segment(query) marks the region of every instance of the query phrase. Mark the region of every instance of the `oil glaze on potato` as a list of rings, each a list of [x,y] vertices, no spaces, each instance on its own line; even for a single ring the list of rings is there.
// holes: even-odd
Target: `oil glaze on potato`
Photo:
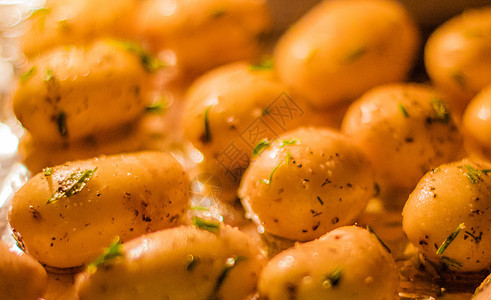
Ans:
[[[461,102],[461,106],[465,106],[472,98],[486,86],[491,84],[491,74],[489,70],[491,67],[491,57],[489,54],[491,50],[491,36],[489,33],[491,29],[491,7],[469,10],[458,16],[451,19],[439,27],[429,38],[425,48],[425,63],[427,71],[434,84],[456,98]]]
[[[36,300],[43,297],[47,283],[47,276],[46,272],[38,262],[26,254],[16,254],[10,251],[4,243],[0,241],[0,299],[11,300]]]
[[[411,243],[428,259],[435,263],[442,263],[452,270],[459,271],[478,271],[491,267],[491,230],[490,223],[491,191],[491,164],[482,162],[466,160],[443,165],[427,173],[421,180],[411,194],[403,210],[403,229]],[[437,253],[437,249],[446,241],[450,242],[443,252]],[[458,233],[454,239],[449,238],[453,233]]]
[[[275,66],[280,78],[287,84],[306,97],[315,106],[323,108],[344,102],[350,102],[370,88],[385,83],[401,81],[405,79],[410,69],[417,50],[419,39],[416,27],[413,21],[396,1],[378,0],[374,1],[360,0],[335,0],[322,2],[291,27],[280,40],[275,49]]]
[[[101,157],[88,160],[71,162],[44,171],[31,178],[14,196],[9,214],[9,221],[19,242],[23,244],[27,253],[48,266],[60,268],[76,267],[89,262],[118,235],[125,241],[142,234],[177,225],[188,204],[187,190],[189,181],[181,166],[171,155],[155,152],[138,153]],[[72,193],[70,176],[85,173],[87,180],[76,180],[85,184],[78,193]],[[61,196],[51,200],[57,193],[61,191]],[[76,183],[75,187],[82,186]]]
[[[487,87],[470,102],[466,108],[463,117],[462,127],[465,135],[466,149],[471,153],[476,154],[483,159],[491,160],[491,85]]]
[[[101,133],[110,131],[116,127],[135,120],[143,113],[145,106],[144,95],[147,90],[149,77],[138,54],[128,50],[123,43],[106,39],[84,47],[66,46],[54,49],[32,60],[21,78],[20,82],[14,95],[13,106],[16,116],[25,128],[31,133],[34,138],[47,142],[64,142],[77,140]]]
[[[334,228],[351,223],[361,213],[370,197],[374,194],[374,183],[372,166],[364,154],[347,137],[331,129],[311,127],[299,129],[285,133],[266,146],[252,162],[241,181],[239,196],[251,216],[267,232],[293,240],[306,241],[317,238]]]
[[[445,100],[434,89],[422,85],[410,84],[392,84],[379,87],[369,91],[351,105],[344,117],[342,131],[350,137],[367,155],[375,167],[381,183],[406,188],[413,189],[419,180],[428,170],[441,164],[457,159],[462,147],[462,138],[456,125],[454,116],[447,106]]]
[[[75,44],[80,45],[89,42],[98,37],[112,36],[115,37],[128,38],[131,26],[134,22],[129,21],[139,1],[135,0],[107,0],[103,1],[95,0],[48,0],[44,8],[34,10],[27,23],[27,29],[20,41],[21,49],[28,57],[32,57],[59,45]]]
[[[148,0],[143,2],[140,8],[136,13],[135,29],[137,34],[144,37],[155,50],[169,49],[175,53],[177,65],[181,68],[193,72],[200,72],[225,63],[243,59],[251,59],[258,53],[258,37],[269,28],[269,16],[265,0]]]
[[[397,290],[399,285],[397,268],[393,258],[372,233],[358,227],[342,227],[332,231],[316,240],[302,244],[297,244],[292,248],[286,250],[277,255],[267,264],[260,277],[259,288],[261,299],[278,300],[290,299],[305,300],[316,300],[327,299],[350,300],[360,299],[367,300],[393,300],[398,299]]]
[[[224,299],[246,299],[255,292],[258,278],[265,262],[265,258],[254,243],[242,232],[227,226],[223,226],[215,233],[189,226],[182,226],[145,235],[124,244],[124,255],[116,260],[109,267],[98,268],[95,273],[84,273],[78,278],[77,287],[80,299],[156,299],[191,300]]]

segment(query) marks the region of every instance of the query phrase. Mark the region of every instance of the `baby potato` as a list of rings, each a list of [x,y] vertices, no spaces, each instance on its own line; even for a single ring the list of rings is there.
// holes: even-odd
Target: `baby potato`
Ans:
[[[476,154],[483,159],[491,160],[491,85],[489,85],[468,104],[463,116],[462,128],[465,135],[466,148],[471,153]]]
[[[84,47],[66,46],[55,49],[36,58],[31,61],[27,72],[21,75],[20,82],[14,95],[13,104],[14,112],[21,123],[36,139],[48,142],[58,143],[74,141],[104,132],[108,132],[117,127],[135,120],[143,113],[145,105],[144,96],[148,89],[148,73],[142,63],[142,53],[135,49],[135,45],[114,40],[104,40]]]
[[[455,160],[461,152],[462,140],[453,115],[447,107],[445,100],[433,89],[424,85],[408,84],[390,84],[373,89],[365,94],[351,105],[344,118],[341,131],[350,136],[369,158],[376,169],[380,182],[392,186],[413,189],[419,180],[428,170],[443,163]]]
[[[251,218],[269,233],[293,240],[308,241],[319,237],[330,230],[350,223],[361,213],[370,197],[374,195],[374,183],[372,166],[360,149],[341,133],[330,129],[310,127],[299,129],[285,133],[273,141],[260,143],[254,152],[262,151],[251,163],[244,176],[238,193]]]
[[[85,272],[77,280],[77,287],[80,300],[89,299],[167,299],[180,300],[235,299],[240,300],[246,298],[255,292],[258,278],[263,266],[266,262],[265,258],[257,247],[248,236],[238,230],[228,226],[219,226],[217,222],[212,224],[215,231],[211,232],[191,226],[184,226],[152,233],[142,236],[122,245],[121,257],[97,268],[95,272]]]
[[[302,99],[286,94],[286,87],[275,78],[271,69],[261,67],[243,62],[239,62],[220,67],[207,73],[195,81],[188,91],[182,119],[185,137],[198,149],[202,152],[205,158],[204,169],[218,177],[225,188],[233,190],[234,195],[224,198],[225,202],[235,200],[235,191],[239,184],[241,176],[248,165],[253,147],[264,138],[274,138],[277,134],[297,127],[305,118],[306,107]]]
[[[297,244],[293,247],[282,252],[269,261],[260,276],[259,285],[260,299],[278,300],[289,299],[306,300],[327,299],[352,300],[359,299],[368,300],[399,299],[397,292],[399,282],[397,268],[393,258],[379,241],[376,236],[361,228],[354,227],[341,227],[330,232],[316,240],[302,244]]]
[[[258,36],[269,28],[269,15],[265,0],[210,0],[206,1],[198,0],[148,0],[143,2],[140,8],[136,13],[136,30],[137,34],[144,37],[154,50],[170,50],[175,53],[177,66],[189,72],[199,73],[216,66],[229,62],[252,58],[258,53]]]
[[[342,103],[350,102],[370,88],[385,83],[401,81],[405,79],[412,66],[419,44],[419,35],[415,24],[398,2],[387,0],[335,0],[321,2],[288,30],[281,38],[275,50],[275,66],[278,74],[282,81],[302,95],[305,95],[312,105],[323,108]]]
[[[460,106],[463,107],[479,92],[486,86],[491,84],[491,74],[489,70],[491,67],[491,33],[491,7],[469,10],[451,19],[435,30],[428,40],[425,49],[425,63],[427,72],[431,79],[439,88],[453,96],[460,102]]]
[[[491,231],[489,211],[491,204],[491,173],[491,164],[464,159],[464,160],[443,165],[427,173],[420,181],[410,196],[403,209],[403,229],[410,241],[429,261],[443,265],[451,270],[466,272],[480,271],[491,266],[491,255],[488,251],[491,246]]]
[[[36,300],[42,298],[45,292],[47,284],[47,274],[43,267],[35,260],[26,254],[16,254],[10,251],[6,244],[0,241],[0,299],[11,300]]]
[[[18,242],[24,246],[24,250],[42,263],[51,267],[62,268],[76,267],[92,261],[117,234],[124,241],[145,233],[178,225],[188,205],[187,193],[189,181],[182,167],[171,155],[157,152],[141,152],[139,153],[110,156],[103,156],[87,160],[71,162],[45,170],[33,177],[14,195],[9,213],[9,221]]]
[[[48,0],[45,7],[33,11],[27,22],[27,28],[20,40],[21,49],[26,56],[30,57],[41,54],[51,48],[62,45],[73,44],[81,45],[89,42],[98,37],[112,36],[123,38],[129,38],[133,22],[127,20],[132,20],[132,15],[138,4],[139,0],[108,0],[104,1],[94,0]]]

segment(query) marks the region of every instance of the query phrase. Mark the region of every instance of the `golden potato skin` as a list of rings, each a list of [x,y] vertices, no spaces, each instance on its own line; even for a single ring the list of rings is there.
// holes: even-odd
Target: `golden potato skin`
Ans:
[[[462,151],[462,137],[456,125],[454,116],[447,106],[445,100],[433,89],[424,85],[408,84],[392,84],[378,87],[368,92],[352,104],[345,115],[342,126],[342,132],[349,136],[364,152],[375,166],[379,182],[393,186],[413,189],[421,177],[430,169],[444,163],[458,159]]]
[[[89,299],[172,299],[176,300],[223,299],[246,299],[256,291],[257,280],[266,260],[257,247],[246,235],[238,230],[228,226],[221,226],[219,233],[214,233],[191,226],[182,226],[175,228],[161,231],[145,235],[124,244],[124,250],[125,256],[108,268],[100,268],[93,274],[84,273],[77,279],[77,287],[80,300]],[[222,283],[218,285],[219,278],[224,272],[226,260],[230,258],[236,258],[235,264],[228,272]]]
[[[465,135],[466,148],[468,152],[477,155],[479,158],[491,161],[491,85],[487,87],[473,99],[471,101],[468,105],[464,113],[462,123],[462,128]]]
[[[298,244],[282,252],[269,261],[261,275],[259,283],[260,299],[279,300],[287,299],[310,300],[332,299],[347,300],[363,299],[368,300],[399,299],[397,292],[399,282],[397,268],[393,258],[372,233],[364,229],[354,226],[337,228],[316,240],[302,244]],[[327,280],[337,271],[341,274],[336,282]]]
[[[118,235],[124,241],[145,233],[178,225],[182,216],[188,205],[187,193],[189,181],[181,165],[169,154],[154,152],[141,152],[137,153],[94,158],[88,160],[71,162],[53,168],[51,176],[42,171],[30,179],[14,196],[9,213],[9,221],[16,237],[25,247],[26,252],[50,267],[61,268],[75,267],[91,261]],[[51,203],[47,203],[68,177],[75,172],[96,169],[80,192]]]
[[[472,300],[486,300],[490,298],[491,296],[491,290],[490,286],[491,280],[491,275],[490,273],[485,279],[478,288],[476,288],[475,292],[472,297]]]
[[[186,95],[182,126],[184,130],[184,135],[205,156],[204,169],[219,177],[224,187],[233,190],[233,195],[229,197],[225,196],[223,200],[232,202],[235,198],[235,191],[239,185],[240,179],[249,162],[253,147],[261,140],[265,138],[273,138],[279,133],[295,128],[306,120],[306,105],[301,98],[288,94],[286,87],[275,78],[271,69],[255,69],[254,65],[244,62],[239,62],[220,67],[209,72],[197,79],[192,85]],[[281,107],[288,107],[292,110],[287,110]]]
[[[491,164],[464,159],[464,160],[443,165],[427,173],[420,181],[410,196],[403,209],[403,229],[411,243],[429,260],[435,263],[449,261],[446,257],[457,263],[446,263],[451,270],[466,272],[483,270],[491,265],[491,255],[488,251],[491,246],[491,228],[489,224],[489,209],[491,205],[491,174],[487,174],[491,169]],[[463,227],[442,254],[438,255],[435,250],[463,223]]]
[[[99,37],[104,37],[108,36],[124,38],[129,38],[132,21],[132,15],[138,4],[138,0],[108,0],[104,1],[92,0],[86,0],[82,1],[74,0],[48,0],[45,7],[38,10],[34,10],[29,20],[28,18],[26,31],[20,40],[21,49],[27,57],[32,57],[38,55],[56,46],[71,44],[81,45]]]
[[[491,64],[491,36],[489,33],[491,29],[491,7],[469,10],[451,19],[435,30],[428,40],[425,49],[425,63],[427,72],[434,84],[444,91],[453,96],[460,102],[460,106],[463,107],[479,92],[486,86],[491,84],[491,75],[489,71]]]
[[[34,259],[26,254],[16,254],[10,251],[6,244],[0,241],[0,298],[6,300],[36,300],[43,297],[46,289],[47,281],[47,274],[43,267]]]
[[[192,73],[199,73],[216,66],[229,62],[252,58],[258,53],[258,36],[269,28],[269,14],[264,0],[210,0],[206,1],[196,0],[148,0],[143,2],[140,8],[136,13],[136,21],[135,26],[137,34],[144,37],[155,50],[169,49],[175,53],[178,67]]]
[[[307,127],[285,133],[277,138],[254,159],[244,175],[238,194],[252,219],[263,227],[266,232],[293,240],[308,241],[319,237],[330,230],[350,223],[361,213],[370,197],[374,194],[373,168],[365,155],[347,137],[336,131],[325,128]]]
[[[312,105],[323,108],[341,103],[351,102],[367,90],[377,85],[404,80],[412,65],[419,43],[419,37],[416,26],[399,3],[385,0],[336,0],[321,2],[295,24],[281,38],[275,50],[275,66],[280,79],[300,94],[305,95]]]
[[[130,52],[117,42],[110,40],[103,40],[84,47],[66,46],[54,49],[32,60],[26,70],[31,71],[31,75],[20,81],[13,98],[13,108],[16,116],[22,124],[36,139],[53,143],[69,142],[112,130],[117,127],[134,120],[142,114],[145,106],[144,95],[148,89],[147,84],[149,78],[137,54]]]

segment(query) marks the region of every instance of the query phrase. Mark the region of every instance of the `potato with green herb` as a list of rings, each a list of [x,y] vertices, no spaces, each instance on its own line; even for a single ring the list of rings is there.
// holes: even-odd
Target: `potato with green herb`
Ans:
[[[275,68],[281,80],[305,97],[316,107],[325,108],[341,103],[351,102],[367,90],[377,85],[404,80],[411,68],[418,48],[419,36],[415,23],[397,1],[385,0],[336,0],[321,2],[295,24],[282,36],[275,49]]]
[[[430,261],[452,271],[470,272],[482,270],[491,267],[491,228],[489,224],[490,220],[491,194],[491,164],[465,159],[464,160],[443,165],[428,172],[420,181],[410,196],[403,209],[403,229],[411,243]]]
[[[194,219],[197,227],[184,226],[148,234],[123,244],[118,251],[106,251],[106,253],[120,253],[112,258],[100,260],[79,277],[76,284],[80,299],[168,299],[178,300],[237,299],[247,299],[255,292],[259,275],[266,261],[259,249],[245,234],[231,227],[221,225],[217,222],[198,219]],[[112,248],[117,247],[113,243]]]
[[[293,247],[282,252],[273,258],[263,270],[259,282],[260,299],[279,300],[289,299],[308,300],[334,299],[345,300],[361,299],[366,300],[392,300],[399,299],[397,292],[399,283],[397,267],[387,248],[376,235],[362,228],[354,227],[341,227],[330,232],[316,240],[302,244],[297,244]]]
[[[376,168],[378,179],[382,185],[386,185],[412,189],[427,171],[443,163],[458,159],[462,151],[462,137],[456,124],[455,117],[449,109],[445,99],[429,86],[410,84],[391,84],[378,87],[368,92],[352,104],[345,115],[342,126],[342,131],[351,138],[366,154]]]
[[[250,59],[257,55],[261,36],[269,27],[269,14],[265,0],[209,0],[205,1],[199,0],[148,0],[143,2],[136,14],[136,21],[135,26],[137,34],[144,37],[154,50],[170,50],[174,53],[177,66],[189,72],[198,73],[222,64],[243,59]]]
[[[467,11],[449,20],[434,31],[428,40],[425,49],[425,63],[427,72],[433,82],[444,91],[453,96],[460,102],[457,107],[463,109],[470,100],[485,87],[491,83],[491,74],[489,70],[491,66],[491,33],[491,7]]]
[[[90,262],[117,234],[124,242],[145,233],[175,226],[179,224],[184,213],[188,206],[188,195],[189,181],[181,165],[170,154],[155,152],[142,152],[138,153],[99,157],[87,160],[71,162],[51,168],[47,168],[30,179],[14,196],[9,214],[9,221],[18,242],[23,245],[24,250],[42,263],[51,267],[62,268],[76,267]]]
[[[487,87],[469,103],[464,112],[462,124],[463,131],[465,136],[466,147],[469,153],[477,154],[481,159],[491,160],[491,85]]]
[[[47,286],[47,274],[43,267],[35,260],[26,254],[17,254],[10,251],[6,244],[0,241],[0,299],[11,300],[36,300],[43,297]]]
[[[111,36],[115,37],[126,38],[130,37],[133,13],[139,2],[138,0],[107,0],[103,1],[95,0],[47,0],[45,7],[33,10],[31,15],[27,21],[26,31],[21,37],[20,43],[21,49],[27,57],[32,57],[38,55],[54,47],[69,44],[75,44],[80,45],[91,41],[99,37]]]
[[[158,61],[134,43],[112,40],[102,40],[86,46],[65,46],[54,49],[30,61],[25,73],[21,75],[19,84],[14,94],[13,105],[15,114],[24,127],[38,140],[54,143],[65,143],[86,138],[105,132],[109,132],[120,126],[134,121],[142,115],[146,105],[145,98],[149,88],[149,72],[158,66]]]
[[[242,178],[239,195],[250,217],[267,232],[285,238],[301,241],[308,241],[319,237],[330,230],[350,223],[361,213],[370,197],[374,195],[374,182],[372,166],[361,150],[344,135],[334,130],[318,127],[307,127],[284,133],[273,141],[265,141],[258,144],[254,151],[256,155]]]

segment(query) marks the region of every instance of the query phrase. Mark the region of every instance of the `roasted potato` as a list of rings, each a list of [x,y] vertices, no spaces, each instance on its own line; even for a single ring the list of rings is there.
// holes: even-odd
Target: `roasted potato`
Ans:
[[[325,108],[336,104],[350,102],[369,89],[381,84],[404,80],[412,66],[419,45],[419,35],[415,24],[398,2],[386,0],[335,0],[321,2],[288,30],[280,39],[275,50],[275,68],[281,80],[300,94],[306,96],[307,100],[316,107]]]
[[[375,235],[360,227],[341,227],[330,232],[316,240],[302,244],[297,244],[293,247],[282,252],[273,258],[263,270],[259,282],[260,299],[281,300],[285,299],[312,300],[330,299],[349,300],[359,299],[392,300],[399,299],[397,293],[399,282],[397,268],[394,260]]]
[[[349,136],[369,158],[374,166],[380,182],[383,186],[387,185],[412,189],[427,171],[443,163],[458,159],[462,151],[462,137],[457,127],[455,117],[450,110],[443,97],[430,87],[413,84],[393,84],[382,86],[369,91],[351,105],[344,118],[342,126],[342,132]]]
[[[226,226],[221,226],[217,223],[200,220],[199,225],[205,227],[209,225],[208,231],[190,226],[184,226],[148,234],[121,245],[120,256],[113,260],[102,263],[92,272],[90,268],[77,279],[77,287],[80,300],[89,299],[170,299],[181,300],[234,299],[248,299],[255,291],[259,275],[266,261],[256,245],[243,233],[236,229]]]
[[[370,197],[374,195],[374,182],[372,166],[362,151],[347,138],[339,132],[325,128],[308,127],[286,132],[271,142],[267,141],[260,142],[253,152],[258,153],[244,175],[238,193],[250,217],[267,232],[285,238],[301,241],[308,241],[319,237],[330,230],[350,223],[361,213]]]
[[[81,161],[77,161],[47,169],[31,178],[14,196],[9,214],[9,222],[19,243],[23,246],[25,251],[44,264],[56,268],[76,267],[90,262],[117,234],[124,241],[145,233],[178,225],[188,206],[188,195],[189,181],[181,165],[169,154],[154,152],[136,153],[102,157]]]
[[[149,77],[148,68],[153,67],[148,64],[152,59],[134,44],[113,40],[103,40],[84,47],[68,46],[57,48],[30,61],[27,71],[21,75],[19,84],[13,97],[13,108],[16,116],[22,124],[36,139],[52,143],[65,143],[86,138],[105,132],[109,132],[117,127],[136,120],[144,111],[146,105],[145,96],[149,89]]]
[[[26,254],[17,254],[10,251],[6,244],[0,241],[0,298],[6,300],[36,300],[44,296],[47,284],[47,274],[43,267],[34,259]]]
[[[469,153],[475,154],[482,159],[491,160],[491,85],[490,85],[474,98],[468,105],[463,116],[462,128],[465,135],[466,148]]]
[[[491,267],[491,253],[487,253],[491,246],[491,228],[488,223],[491,220],[489,216],[491,204],[491,173],[491,164],[464,159],[464,160],[443,165],[428,172],[420,181],[410,196],[403,209],[403,229],[411,243],[429,260],[436,264],[440,264],[453,271],[471,272],[485,269]]]

